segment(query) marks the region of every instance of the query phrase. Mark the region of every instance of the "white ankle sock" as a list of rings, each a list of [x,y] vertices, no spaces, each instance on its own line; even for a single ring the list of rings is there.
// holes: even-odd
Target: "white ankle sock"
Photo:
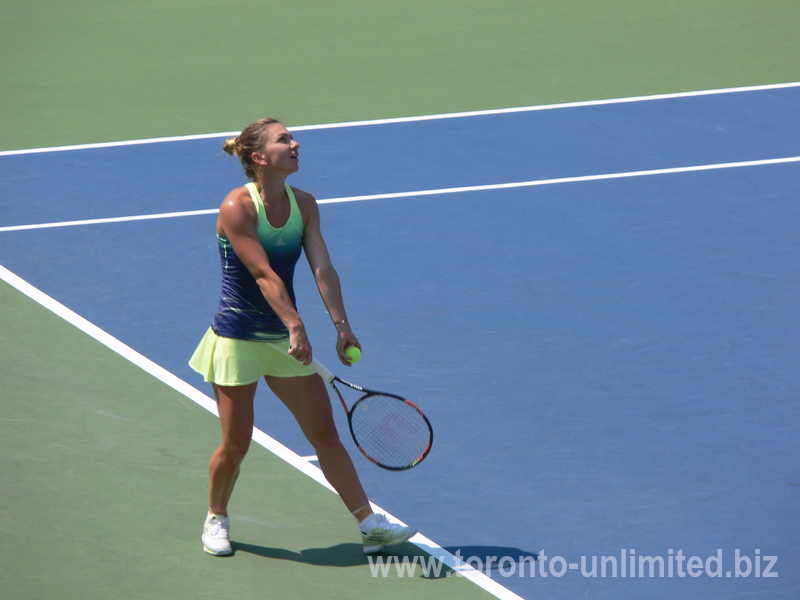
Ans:
[[[371,530],[375,525],[374,519],[376,515],[372,514],[359,523],[359,527],[362,532],[367,532]]]

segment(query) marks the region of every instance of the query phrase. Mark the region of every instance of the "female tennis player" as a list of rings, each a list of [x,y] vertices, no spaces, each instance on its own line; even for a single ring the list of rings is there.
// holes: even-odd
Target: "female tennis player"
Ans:
[[[325,382],[311,369],[312,347],[294,301],[293,274],[302,249],[305,253],[323,301],[337,330],[336,349],[342,364],[350,366],[343,349],[350,344],[361,347],[347,320],[339,279],[322,236],[318,206],[312,194],[285,184],[287,177],[299,169],[299,145],[285,126],[272,119],[260,119],[223,144],[226,152],[238,157],[250,182],[231,191],[222,202],[216,227],[222,266],[222,292],[218,311],[188,364],[213,385],[222,431],[222,441],[210,459],[209,509],[202,533],[203,550],[212,555],[230,555],[228,503],[250,443],[254,421],[254,398],[258,382],[263,377],[274,394],[288,407],[315,450],[323,473],[358,522],[366,554],[408,540],[416,531],[388,522],[384,515],[374,514],[350,457],[339,439]]]

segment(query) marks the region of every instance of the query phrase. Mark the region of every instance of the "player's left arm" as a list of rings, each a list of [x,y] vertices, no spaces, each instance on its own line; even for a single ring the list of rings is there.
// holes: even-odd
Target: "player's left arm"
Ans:
[[[321,219],[318,205],[314,196],[307,192],[293,188],[304,222],[304,230],[303,247],[317,286],[323,301],[336,327],[338,333],[336,347],[337,353],[343,365],[352,366],[344,352],[347,346],[354,345],[361,349],[361,345],[351,328],[344,305],[340,279],[332,261],[321,230]]]

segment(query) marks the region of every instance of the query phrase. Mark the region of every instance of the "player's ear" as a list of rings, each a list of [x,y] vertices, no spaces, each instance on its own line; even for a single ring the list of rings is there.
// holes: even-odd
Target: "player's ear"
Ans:
[[[257,152],[253,152],[252,155],[253,162],[260,165],[268,165],[268,161],[267,161],[265,156]]]

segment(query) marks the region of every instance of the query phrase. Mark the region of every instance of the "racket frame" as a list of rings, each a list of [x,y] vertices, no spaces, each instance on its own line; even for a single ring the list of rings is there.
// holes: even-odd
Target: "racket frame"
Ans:
[[[433,429],[427,417],[419,407],[412,402],[396,394],[367,389],[362,386],[345,380],[337,376],[314,358],[310,365],[324,380],[328,382],[335,392],[347,416],[351,437],[361,453],[371,462],[384,469],[395,471],[400,471],[412,468],[424,460],[430,451],[433,441]],[[355,434],[352,422],[354,412],[359,404],[373,396],[382,396],[394,399],[411,407],[419,414],[428,429],[429,436],[428,443],[421,455],[409,464],[402,466],[387,465],[370,456],[362,447]],[[349,409],[345,400],[336,385],[337,382],[363,394]]]

